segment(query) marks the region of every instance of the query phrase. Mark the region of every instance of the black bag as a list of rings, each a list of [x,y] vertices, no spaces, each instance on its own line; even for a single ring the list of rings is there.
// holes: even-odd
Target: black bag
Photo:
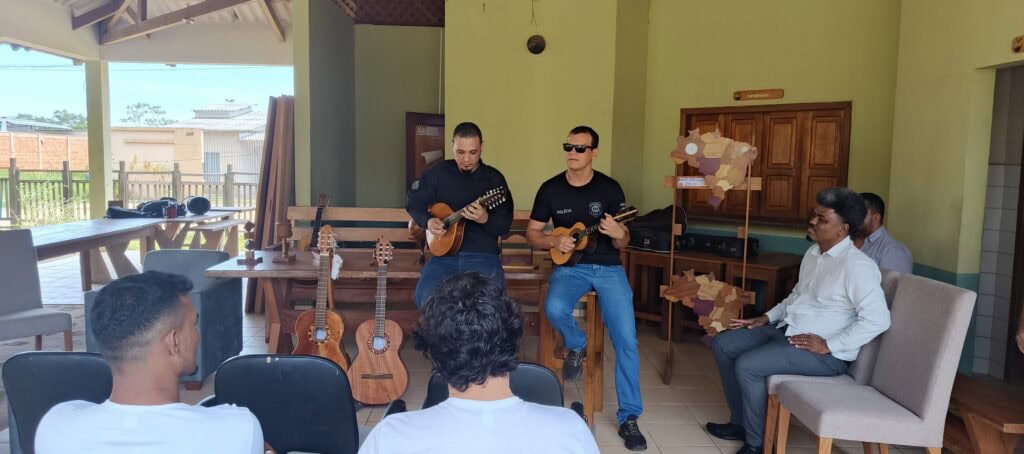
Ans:
[[[165,197],[158,200],[150,201],[142,203],[137,206],[138,211],[149,214],[143,217],[156,217],[160,218],[164,217],[164,208],[175,206],[177,210],[178,216],[184,216],[186,209],[185,205],[177,203],[176,199],[169,197]]]
[[[161,212],[160,216],[155,216],[148,212],[144,212],[139,210],[123,208],[124,207],[108,207],[105,218],[118,219],[143,218],[156,218],[163,217]]]
[[[208,198],[201,196],[192,196],[183,200],[183,204],[187,209],[189,213],[197,215],[202,215],[208,212],[211,207],[211,203]]]
[[[671,233],[672,215],[672,206],[670,205],[662,209],[657,209],[635,219],[630,226],[630,240],[629,247],[658,252],[670,252],[672,237]],[[682,226],[681,230],[685,232],[687,221],[685,210],[677,205],[676,210],[676,222]],[[680,238],[676,237],[676,249],[680,248]]]

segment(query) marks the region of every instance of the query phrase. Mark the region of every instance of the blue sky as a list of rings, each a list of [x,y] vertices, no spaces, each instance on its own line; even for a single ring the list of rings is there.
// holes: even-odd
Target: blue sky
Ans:
[[[192,118],[192,109],[230,99],[255,105],[256,110],[265,111],[268,97],[294,94],[292,67],[204,65],[179,65],[175,67],[159,64],[110,63],[111,123],[118,125],[127,105],[142,102],[160,106],[167,112],[167,117],[177,121]],[[53,111],[65,109],[73,113],[86,114],[85,66],[74,66],[71,60],[35,51],[14,50],[6,44],[0,44],[0,117],[25,113],[49,117]]]

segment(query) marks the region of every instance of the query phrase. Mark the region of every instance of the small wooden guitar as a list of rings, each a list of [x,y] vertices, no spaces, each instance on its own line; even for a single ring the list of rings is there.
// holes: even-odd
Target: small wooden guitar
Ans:
[[[399,398],[406,390],[408,383],[408,373],[398,353],[403,339],[402,329],[396,322],[385,318],[386,292],[388,265],[393,255],[393,247],[389,241],[383,237],[378,240],[374,253],[374,258],[378,267],[378,278],[375,317],[360,324],[355,334],[359,353],[348,372],[353,396],[356,400],[365,404],[384,404]]]
[[[550,249],[550,255],[553,262],[557,265],[575,266],[584,254],[592,252],[596,249],[597,243],[596,235],[599,229],[600,221],[588,227],[581,222],[577,222],[571,227],[558,227],[553,230],[551,235],[555,237],[566,236],[575,239],[575,248],[568,252],[563,252],[556,247]],[[636,217],[638,210],[634,207],[627,207],[612,217],[616,222],[625,223]]]
[[[340,315],[333,311],[327,309],[330,302],[333,307],[333,288],[331,276],[332,256],[334,252],[335,236],[331,226],[325,225],[318,231],[319,265],[317,288],[317,298],[315,308],[301,313],[295,321],[295,333],[298,339],[298,344],[292,354],[312,355],[323,357],[334,362],[344,370],[348,369],[349,364],[341,349],[340,344],[344,330],[344,322]]]
[[[434,236],[427,228],[426,235],[430,251],[435,256],[453,255],[458,252],[463,240],[465,230],[464,207],[454,212],[451,207],[444,203],[440,202],[431,206],[429,210],[432,217],[440,219],[443,223],[446,231],[442,236]],[[478,203],[487,210],[491,210],[507,199],[507,189],[503,186],[488,191],[472,203]]]
[[[318,237],[322,224],[322,217],[324,209],[329,205],[330,199],[328,195],[324,193],[319,195],[315,219],[311,225],[312,229],[311,234],[303,236],[299,241],[298,246],[298,251],[316,251],[318,244]]]

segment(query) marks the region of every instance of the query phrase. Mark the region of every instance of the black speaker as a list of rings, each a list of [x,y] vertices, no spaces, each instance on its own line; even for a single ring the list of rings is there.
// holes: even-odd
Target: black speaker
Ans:
[[[208,198],[201,196],[192,196],[184,199],[183,203],[186,207],[189,213],[197,215],[202,215],[208,212],[211,207],[211,203]]]

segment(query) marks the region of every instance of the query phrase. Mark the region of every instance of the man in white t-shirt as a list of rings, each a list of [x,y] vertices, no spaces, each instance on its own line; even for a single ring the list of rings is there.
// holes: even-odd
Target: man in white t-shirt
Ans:
[[[517,365],[516,356],[522,334],[522,319],[519,307],[495,281],[476,272],[452,276],[435,288],[422,308],[423,315],[414,332],[416,349],[424,352],[432,361],[434,368],[449,384],[449,399],[426,410],[390,415],[378,423],[360,449],[360,454],[392,453],[574,453],[595,454],[599,452],[593,436],[581,417],[569,409],[525,402],[512,394],[509,383],[509,374]]]
[[[103,355],[113,371],[113,387],[109,399],[101,404],[82,401],[65,402],[55,406],[40,420],[35,439],[35,451],[40,454],[61,453],[176,453],[256,453],[273,452],[264,442],[260,424],[253,414],[245,408],[228,405],[206,408],[180,403],[177,378],[196,370],[195,355],[199,337],[196,325],[198,316],[187,293],[193,288],[191,282],[182,276],[152,271],[116,280],[100,290],[88,319]]]

